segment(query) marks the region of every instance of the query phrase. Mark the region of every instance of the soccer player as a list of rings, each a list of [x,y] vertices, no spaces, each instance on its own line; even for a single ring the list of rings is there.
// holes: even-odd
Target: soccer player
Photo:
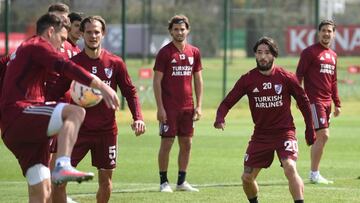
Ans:
[[[55,71],[62,72],[65,76],[100,90],[108,107],[114,109],[119,107],[119,100],[115,92],[99,79],[91,75],[80,66],[68,60],[64,60],[57,50],[67,38],[67,23],[61,18],[53,14],[48,13],[39,18],[36,25],[37,35],[23,42],[11,56],[5,76],[0,101],[2,139],[7,147],[17,158],[23,173],[28,183],[29,202],[46,202],[50,201],[51,184],[50,179],[50,171],[48,167],[49,159],[49,142],[52,135],[58,134],[58,145],[56,166],[51,175],[52,181],[57,184],[69,181],[85,181],[93,178],[93,173],[87,173],[79,171],[72,167],[70,158],[73,147],[77,138],[78,131],[85,116],[85,110],[77,106],[63,103],[45,102],[44,95],[45,82],[49,72]]]
[[[64,47],[60,50],[63,51],[68,55],[68,58],[71,58],[76,55],[81,51],[79,47],[77,46],[77,42],[81,39],[82,35],[81,31],[80,30],[80,24],[82,20],[82,14],[80,13],[75,12],[71,12],[68,16],[69,19],[71,24],[70,28],[68,32],[68,37],[67,42],[69,43],[64,43]]]
[[[80,29],[83,33],[85,45],[84,50],[70,60],[85,68],[89,72],[98,77],[113,89],[117,91],[117,85],[126,99],[134,121],[131,125],[137,137],[145,132],[145,124],[143,121],[140,105],[135,86],[132,83],[125,64],[121,58],[112,54],[101,47],[101,43],[106,31],[106,25],[104,20],[99,16],[88,16],[80,23]],[[92,161],[92,165],[98,168],[98,180],[99,186],[96,198],[98,202],[108,202],[110,198],[112,187],[112,173],[116,166],[117,146],[117,126],[115,118],[115,111],[107,108],[104,102],[92,107],[86,108],[86,115],[83,124],[80,129],[79,136],[72,153],[72,165],[76,167],[80,161],[84,158],[88,151],[91,151]],[[71,81],[62,80],[62,84],[59,82],[59,87],[64,89],[58,91],[60,94],[68,89]],[[65,190],[62,193],[64,197]]]
[[[318,27],[318,34],[319,42],[312,45],[303,50],[301,54],[296,73],[300,83],[304,82],[304,88],[310,100],[313,119],[316,132],[317,140],[311,148],[311,170],[309,176],[311,183],[330,184],[334,182],[329,180],[328,180],[321,175],[319,171],[321,158],[323,154],[325,146],[330,134],[329,128],[331,113],[331,103],[334,102],[335,106],[333,115],[336,117],[340,115],[341,108],[337,85],[337,54],[330,48],[331,44],[335,37],[335,23],[330,20],[323,20]]]
[[[199,120],[201,115],[202,93],[203,85],[201,59],[199,49],[189,44],[186,40],[190,30],[190,26],[188,18],[183,15],[176,15],[169,20],[168,30],[173,39],[170,43],[163,47],[158,53],[154,67],[153,87],[157,105],[157,118],[160,123],[160,130],[161,142],[158,157],[160,180],[160,192],[172,192],[167,175],[169,159],[169,154],[176,135],[178,137],[179,146],[178,165],[178,173],[177,190],[198,192],[199,190],[191,186],[185,179],[190,156],[194,126],[194,121]],[[195,109],[192,94],[192,79],[194,78],[195,92],[196,100]]]
[[[224,130],[225,126],[225,118],[229,110],[245,95],[247,95],[252,118],[255,125],[244,159],[244,171],[242,175],[243,189],[250,203],[256,203],[259,189],[256,179],[262,168],[267,168],[272,164],[275,150],[288,180],[289,188],[291,195],[296,203],[303,202],[304,197],[303,195],[304,187],[303,182],[296,169],[296,162],[298,155],[298,143],[295,134],[295,128],[290,108],[291,100],[291,96],[294,97],[301,112],[304,118],[306,126],[305,137],[308,145],[312,145],[315,139],[315,134],[313,126],[309,101],[304,91],[300,85],[295,75],[274,64],[274,60],[278,55],[278,47],[272,38],[266,37],[262,37],[256,43],[253,49],[255,54],[257,66],[246,74],[242,75],[233,88],[222,102],[218,108],[216,118],[214,125],[215,128]]]

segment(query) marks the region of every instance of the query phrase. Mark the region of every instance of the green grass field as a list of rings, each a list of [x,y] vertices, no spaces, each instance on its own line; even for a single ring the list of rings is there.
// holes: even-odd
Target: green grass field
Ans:
[[[243,169],[242,160],[253,126],[245,98],[231,110],[227,118],[227,128],[222,132],[211,127],[215,117],[216,108],[222,97],[222,61],[213,59],[203,60],[205,89],[203,115],[202,120],[196,123],[196,134],[193,141],[192,157],[188,171],[187,180],[199,188],[200,193],[193,193],[175,192],[171,194],[162,194],[158,192],[159,181],[157,165],[157,155],[159,144],[158,127],[155,116],[156,114],[155,105],[149,92],[140,92],[141,97],[147,97],[143,103],[145,120],[147,124],[147,133],[140,137],[135,137],[130,129],[131,117],[128,110],[118,112],[119,134],[118,165],[113,178],[114,185],[113,192],[110,202],[236,202],[247,202],[246,197],[243,192],[240,177]],[[339,78],[350,78],[356,82],[352,85],[339,83],[340,94],[343,99],[341,116],[332,120],[331,135],[321,165],[321,172],[325,177],[334,180],[334,184],[326,186],[309,184],[307,177],[310,163],[309,158],[309,149],[306,145],[304,137],[304,126],[300,112],[293,108],[299,142],[299,158],[297,166],[299,172],[305,183],[305,201],[316,203],[360,202],[360,158],[360,113],[359,100],[360,75],[348,75],[346,69],[348,65],[360,64],[360,58],[339,58]],[[27,186],[14,156],[13,156],[0,141],[0,202],[27,202]],[[276,158],[270,168],[262,170],[258,178],[260,189],[259,198],[260,202],[293,202],[288,190],[287,181]],[[96,176],[94,181],[80,184],[74,183],[68,184],[68,195],[78,202],[96,202],[97,181]],[[255,65],[253,59],[238,59],[229,66],[228,73],[228,90],[232,87],[237,78]],[[174,187],[177,176],[177,158],[178,146],[175,144],[172,150],[169,171],[169,178]],[[134,60],[128,60],[128,68],[136,83],[150,84],[152,81],[136,81],[138,67],[149,67],[153,65],[143,65]],[[294,71],[297,63],[297,58],[279,58],[276,63]],[[79,169],[96,172],[95,168],[91,167],[88,157],[80,164]]]

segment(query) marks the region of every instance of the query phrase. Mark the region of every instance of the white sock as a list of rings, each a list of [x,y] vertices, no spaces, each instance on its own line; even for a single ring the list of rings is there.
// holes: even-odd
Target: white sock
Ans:
[[[318,171],[311,171],[311,175],[312,177],[316,177],[319,176],[320,172]]]
[[[56,160],[55,166],[62,166],[60,167],[65,166],[69,166],[71,165],[70,158],[71,157],[63,156],[62,157],[58,157]]]

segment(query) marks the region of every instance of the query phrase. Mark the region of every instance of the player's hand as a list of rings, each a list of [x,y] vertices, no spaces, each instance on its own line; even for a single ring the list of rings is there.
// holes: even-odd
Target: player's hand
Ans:
[[[194,110],[193,121],[197,121],[200,120],[202,114],[202,110],[201,107],[196,107]]]
[[[310,146],[316,141],[316,134],[314,128],[306,128],[305,133],[305,137],[307,145]]]
[[[167,119],[167,115],[165,110],[164,107],[160,107],[162,108],[158,108],[157,113],[157,120],[161,123],[166,123]]]
[[[216,129],[220,129],[224,131],[225,127],[225,123],[219,123],[215,122],[214,125],[214,126]]]
[[[341,112],[341,108],[339,107],[335,107],[334,113],[334,117],[338,117],[339,116]]]
[[[99,77],[94,76],[90,86],[98,89],[101,91],[103,98],[104,101],[107,107],[115,110],[119,108],[120,104],[120,102],[116,92],[109,86],[107,85],[98,78]]]
[[[145,133],[146,129],[146,125],[145,125],[144,121],[140,120],[136,120],[136,122],[135,120],[131,126],[132,130],[134,131],[136,136],[140,136],[141,134]]]

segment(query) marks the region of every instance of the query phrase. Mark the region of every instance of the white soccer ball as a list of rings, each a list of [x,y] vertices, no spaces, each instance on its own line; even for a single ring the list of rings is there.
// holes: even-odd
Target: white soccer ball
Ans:
[[[101,101],[103,97],[100,90],[87,86],[76,81],[72,81],[70,88],[70,94],[72,99],[76,104],[85,108],[91,107],[97,105]]]

